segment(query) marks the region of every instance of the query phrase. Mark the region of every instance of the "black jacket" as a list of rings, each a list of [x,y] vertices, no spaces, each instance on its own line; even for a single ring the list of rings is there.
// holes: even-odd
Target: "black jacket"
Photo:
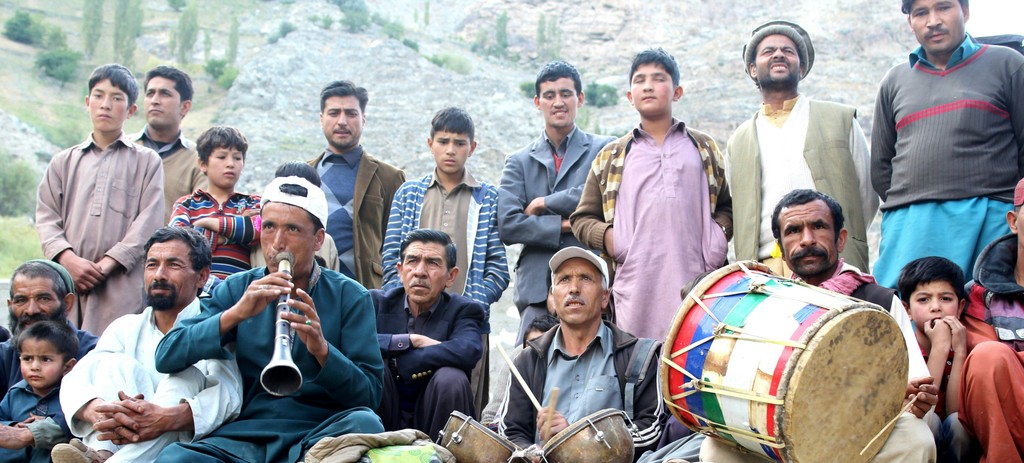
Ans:
[[[658,382],[659,361],[652,361],[642,383],[636,384],[633,398],[635,416],[631,419],[637,431],[634,435],[635,457],[641,455],[644,451],[653,449],[661,435],[665,412]],[[509,390],[502,408],[506,410],[498,429],[517,446],[526,447],[533,444],[536,433],[536,412],[531,402],[517,381],[510,381]],[[558,329],[551,329],[539,338],[529,342],[528,347],[514,360],[517,370],[521,373],[535,397],[543,397],[547,371],[547,354]],[[621,330],[614,324],[604,321],[611,330],[614,349],[613,361],[620,388],[620,394],[624,394],[627,368],[638,340],[634,335]],[[660,346],[654,350],[655,360],[660,354]]]

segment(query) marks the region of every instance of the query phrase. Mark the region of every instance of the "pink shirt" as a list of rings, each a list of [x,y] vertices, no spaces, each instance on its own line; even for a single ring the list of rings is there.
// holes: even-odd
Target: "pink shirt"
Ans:
[[[638,127],[634,133],[635,139],[627,155],[615,211],[614,249],[617,266],[612,292],[614,296],[617,326],[639,337],[664,339],[681,302],[680,289],[695,276],[713,269],[726,258],[727,241],[721,227],[713,220],[708,195],[708,184],[699,152],[686,133],[682,122],[677,121],[670,129],[662,146],[658,146],[655,139]]]

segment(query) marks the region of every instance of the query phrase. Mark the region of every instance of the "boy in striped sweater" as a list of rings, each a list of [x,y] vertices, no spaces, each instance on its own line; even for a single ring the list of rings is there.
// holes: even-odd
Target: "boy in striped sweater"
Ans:
[[[260,232],[259,219],[260,197],[234,191],[243,171],[248,144],[244,135],[237,129],[225,126],[215,126],[205,131],[196,141],[200,168],[210,181],[208,190],[199,189],[177,200],[169,226],[193,227],[210,241],[213,251],[213,259],[210,278],[204,290],[208,292],[222,280],[232,274],[249,270],[251,248],[259,244]]]

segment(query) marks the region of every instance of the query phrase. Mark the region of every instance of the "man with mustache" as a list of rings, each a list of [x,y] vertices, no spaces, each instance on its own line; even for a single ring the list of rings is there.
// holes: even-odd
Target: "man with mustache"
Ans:
[[[470,373],[483,354],[481,335],[485,321],[485,307],[482,303],[461,295],[446,291],[456,280],[460,270],[456,265],[456,246],[446,232],[429,229],[417,229],[406,233],[400,244],[400,261],[395,264],[402,286],[386,290],[370,290],[375,307],[379,346],[389,368],[384,375],[384,393],[378,413],[388,431],[412,427],[434,437],[443,429],[452,410],[475,417],[474,394],[470,384]]]
[[[67,319],[67,315],[75,299],[74,283],[70,273],[56,262],[40,259],[28,261],[16,268],[12,274],[8,304],[11,339],[0,344],[0,390],[4,395],[9,388],[23,379],[20,366],[20,357],[14,342],[19,333],[35,322],[50,320],[61,321],[73,326]],[[32,438],[34,448],[49,448],[66,439],[59,423],[50,418],[28,423],[27,428],[0,427],[0,439]],[[87,331],[75,329],[80,346],[75,359],[79,360],[96,346],[97,337]]]
[[[60,394],[61,404],[71,431],[82,439],[55,446],[50,454],[55,461],[70,463],[100,461],[151,462],[161,450],[171,443],[201,437],[237,416],[241,402],[240,377],[235,361],[212,360],[202,361],[180,373],[168,375],[156,371],[154,357],[157,345],[167,332],[182,320],[199,314],[199,293],[209,276],[211,260],[210,245],[202,235],[190,228],[164,227],[157,230],[145,245],[144,275],[147,308],[140,314],[125,315],[112,322],[90,354],[84,357],[64,379]]]
[[[387,228],[393,197],[405,180],[403,171],[371,155],[361,146],[361,134],[366,121],[366,107],[369,98],[367,90],[348,81],[334,81],[322,90],[320,97],[321,108],[320,121],[327,144],[325,151],[308,163],[316,168],[321,180],[321,187],[327,198],[329,215],[324,224],[326,233],[334,239],[339,256],[341,273],[369,289],[380,288],[383,280],[382,245]],[[334,268],[334,263],[328,263],[327,267]]]
[[[883,78],[875,104],[871,159],[872,184],[883,202],[880,253],[873,270],[880,284],[894,288],[900,271],[909,261],[928,256],[942,256],[956,263],[970,276],[978,256],[987,244],[1010,232],[1004,216],[1013,209],[1014,186],[1024,173],[1024,57],[1008,48],[978,44],[964,29],[970,13],[968,0],[901,0],[902,10],[920,46],[909,55],[909,63],[896,64]]]
[[[173,214],[175,203],[181,197],[192,194],[197,188],[208,190],[208,180],[199,167],[196,145],[193,141],[184,137],[181,130],[181,123],[192,107],[193,87],[191,78],[188,74],[172,66],[160,65],[148,71],[145,76],[144,87],[144,113],[146,124],[142,131],[132,137],[136,144],[153,150],[160,156],[164,174],[164,215],[163,224],[168,224]]]
[[[529,386],[533,395],[546,407],[550,405],[553,387],[560,390],[553,417],[549,419],[547,413],[537,413],[520,384],[513,380],[502,407],[506,412],[499,424],[499,431],[517,445],[526,448],[548,439],[571,424],[603,409],[614,409],[632,411],[630,418],[635,426],[633,437],[636,458],[657,443],[661,435],[665,410],[656,378],[660,342],[636,337],[603,320],[601,314],[609,302],[609,277],[606,263],[591,252],[579,247],[567,247],[554,254],[550,260],[551,284],[548,303],[559,319],[559,325],[533,341],[514,361],[516,368]],[[630,372],[640,372],[636,363],[649,367],[637,376]]]
[[[917,399],[910,411],[901,415],[887,441],[872,461],[877,462],[935,462],[936,450],[933,436],[925,420],[920,419],[938,402],[938,389],[925,364],[913,330],[913,324],[900,300],[892,290],[875,284],[873,277],[846,263],[839,255],[847,243],[848,231],[843,227],[844,219],[842,208],[832,197],[813,190],[803,189],[789,192],[777,203],[772,215],[772,232],[779,245],[784,262],[793,272],[794,277],[811,285],[874,303],[887,309],[901,329],[908,353],[909,367],[907,400],[916,395]],[[737,450],[713,439],[705,439],[700,453],[701,461],[728,462],[745,461]]]
[[[755,116],[741,124],[729,139],[728,150],[733,203],[734,243],[737,260],[760,260],[780,274],[786,274],[771,228],[771,212],[780,198],[792,189],[805,188],[821,191],[835,198],[849,214],[848,242],[841,254],[847,262],[860,268],[868,268],[867,228],[875,216],[879,201],[870,183],[869,148],[863,132],[856,119],[856,108],[842,104],[811,99],[798,93],[798,84],[809,72],[814,63],[814,48],[806,31],[798,25],[787,21],[776,20],[757,26],[743,52],[744,70],[760,91],[763,104]]]

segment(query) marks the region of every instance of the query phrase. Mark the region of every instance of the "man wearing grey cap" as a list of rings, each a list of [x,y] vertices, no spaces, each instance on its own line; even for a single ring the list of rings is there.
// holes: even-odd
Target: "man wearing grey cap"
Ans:
[[[814,49],[808,33],[795,23],[776,19],[757,27],[743,50],[744,70],[761,92],[762,102],[760,110],[733,133],[727,145],[733,199],[734,243],[737,260],[762,260],[779,273],[788,275],[772,233],[771,215],[776,204],[787,193],[795,189],[814,189],[835,198],[848,214],[848,241],[842,256],[846,262],[863,269],[869,268],[866,230],[877,211],[879,201],[870,183],[869,149],[863,132],[856,120],[856,109],[850,106],[807,98],[798,93],[798,83],[809,73],[814,61]]]
[[[273,180],[262,195],[261,247],[268,266],[236,274],[215,288],[210,298],[203,300],[201,314],[167,333],[157,348],[156,368],[163,373],[175,373],[202,359],[236,359],[242,376],[242,407],[239,417],[200,439],[167,447],[156,461],[216,461],[265,462],[298,461],[320,438],[353,433],[379,433],[385,430],[373,409],[381,400],[384,365],[376,340],[374,308],[368,291],[352,279],[317,264],[313,256],[323,243],[329,208],[323,191],[302,177],[280,177]],[[292,331],[290,354],[303,379],[300,388],[290,395],[274,396],[261,387],[261,371],[270,362],[276,341],[275,325],[278,319],[288,320]],[[290,273],[274,259],[287,251],[295,258]],[[292,311],[279,316],[275,305],[284,298]]]
[[[591,252],[579,247],[567,247],[554,254],[549,262],[552,280],[548,303],[559,318],[559,325],[533,341],[513,362],[542,406],[549,407],[553,387],[560,390],[553,417],[549,419],[546,413],[539,417],[519,382],[512,382],[502,408],[507,411],[499,425],[500,432],[521,447],[526,448],[549,438],[573,423],[603,409],[626,410],[635,427],[633,437],[637,456],[657,443],[662,432],[664,409],[656,379],[661,342],[636,337],[603,320],[600,316],[609,303],[608,274],[606,263]],[[631,374],[636,361],[648,368],[638,376]]]

